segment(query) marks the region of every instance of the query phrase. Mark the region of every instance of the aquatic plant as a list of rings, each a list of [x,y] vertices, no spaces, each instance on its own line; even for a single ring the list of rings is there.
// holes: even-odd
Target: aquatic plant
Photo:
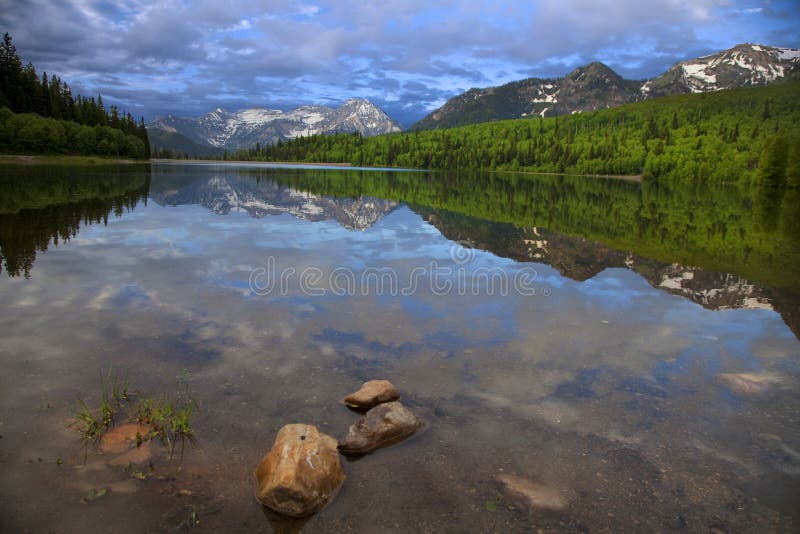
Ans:
[[[191,425],[191,416],[195,404],[192,398],[171,400],[164,397],[142,398],[136,408],[136,421],[152,429],[148,434],[140,436],[142,441],[157,439],[166,444],[172,457],[177,443],[181,443],[181,451],[186,441],[195,443],[194,431]],[[140,437],[137,433],[137,443]]]
[[[120,418],[120,414],[124,415],[128,421],[136,422],[148,430],[142,433],[136,432],[136,443],[137,447],[150,440],[158,440],[167,446],[171,459],[177,446],[180,442],[182,455],[185,442],[196,443],[195,435],[191,420],[196,404],[188,393],[188,387],[183,395],[179,394],[173,398],[163,395],[151,397],[132,393],[127,378],[121,379],[110,372],[101,376],[101,392],[100,409],[92,410],[83,399],[78,398],[79,407],[75,412],[75,424],[82,439],[87,446],[100,440],[106,430]],[[134,396],[138,399],[134,405]]]
[[[100,438],[105,427],[102,423],[101,419],[95,416],[94,412],[87,406],[83,400],[78,398],[79,407],[75,412],[75,422],[81,435],[83,440],[87,442],[95,442]]]

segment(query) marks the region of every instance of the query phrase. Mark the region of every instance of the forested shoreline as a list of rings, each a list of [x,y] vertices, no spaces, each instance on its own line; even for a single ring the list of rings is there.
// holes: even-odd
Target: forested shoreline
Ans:
[[[757,184],[775,187],[800,187],[800,80],[759,87],[665,97],[598,111],[546,118],[530,117],[437,130],[414,131],[368,137],[350,133],[308,136],[224,154],[219,159],[247,161],[350,164],[357,166],[433,169],[477,169],[589,175],[622,175],[690,182]],[[148,160],[151,150],[143,118],[138,122],[112,105],[107,112],[101,98],[73,96],[70,87],[56,75],[38,75],[32,63],[24,66],[7,33],[0,47],[0,153],[94,155]]]
[[[148,159],[151,151],[143,118],[137,123],[130,113],[123,113],[114,105],[107,111],[100,96],[87,98],[80,95],[73,96],[70,87],[57,76],[43,73],[40,77],[31,63],[24,67],[10,36],[6,33],[0,46],[0,153],[98,155],[103,156]]]
[[[358,134],[315,135],[232,153],[227,158],[248,161],[272,161],[348,163],[358,166],[446,169],[480,169],[604,175],[641,175],[646,179],[664,179],[718,183],[757,183],[773,186],[800,186],[800,82],[787,82],[764,87],[665,97],[598,111],[548,118],[526,118],[445,129],[407,132],[365,138]]]

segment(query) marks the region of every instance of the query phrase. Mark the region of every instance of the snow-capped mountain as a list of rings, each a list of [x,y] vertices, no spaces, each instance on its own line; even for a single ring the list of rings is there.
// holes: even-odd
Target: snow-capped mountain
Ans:
[[[543,116],[561,115],[594,110],[661,96],[695,92],[702,92],[773,83],[780,80],[800,77],[800,50],[753,44],[742,44],[719,53],[675,64],[663,74],[645,81],[626,80],[604,64],[596,62],[576,69],[563,78],[530,78],[496,87],[472,89],[451,99],[414,125],[412,129],[433,129],[534,115]]]
[[[150,196],[160,205],[176,205],[199,204],[216,213],[223,215],[233,212],[244,212],[256,218],[287,213],[304,220],[317,221],[334,219],[347,229],[364,230],[372,226],[397,207],[398,203],[393,201],[364,196],[357,198],[340,198],[324,196],[298,190],[266,180],[258,181],[225,173],[221,173],[209,179],[199,179],[183,183],[178,188],[166,181],[160,183],[157,179],[152,185]]]
[[[530,78],[501,86],[482,89],[472,89],[447,101],[444,106],[433,112],[414,125],[412,129],[426,129],[441,128],[528,116],[548,116],[568,114],[580,111],[588,111],[627,103],[640,97],[641,82],[626,80],[602,63],[595,62],[576,69],[563,78]]]
[[[662,75],[647,81],[642,85],[642,92],[647,97],[652,97],[690,92],[694,93],[714,91],[745,86],[765,85],[783,79],[800,75],[800,50],[789,48],[778,48],[755,44],[740,44],[730,49],[714,54],[691,60],[677,63]]]
[[[193,118],[181,118],[170,115],[154,119],[147,128],[156,129],[179,134],[196,143],[234,150],[255,147],[258,142],[263,145],[314,134],[344,132],[356,132],[369,136],[400,131],[400,127],[379,108],[365,99],[350,99],[336,109],[323,106],[303,106],[287,112],[274,109],[255,108],[232,112],[219,108],[202,116]]]

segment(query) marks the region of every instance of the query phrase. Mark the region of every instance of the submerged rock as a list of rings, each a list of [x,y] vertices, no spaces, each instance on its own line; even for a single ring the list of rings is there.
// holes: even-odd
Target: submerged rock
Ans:
[[[564,495],[558,490],[530,479],[503,473],[496,477],[498,481],[502,484],[504,492],[509,499],[528,509],[538,508],[539,509],[560,510],[566,507],[568,502]]]
[[[136,464],[142,464],[148,462],[153,456],[151,441],[147,437],[152,428],[148,426],[135,423],[128,423],[112,428],[103,435],[100,442],[100,449],[103,453],[117,455],[108,462],[116,466],[125,466],[131,463]]]
[[[337,446],[343,454],[352,455],[362,455],[370,453],[379,448],[388,446],[399,442],[415,433],[424,423],[398,401],[394,401],[378,405],[373,408],[351,426],[345,439]]]
[[[386,380],[371,380],[364,383],[360,389],[346,397],[343,402],[348,406],[356,408],[371,408],[379,404],[398,400],[400,397],[393,384]]]
[[[267,507],[279,513],[294,517],[304,517],[321,510],[332,500],[345,478],[337,448],[337,442],[333,437],[319,432],[315,426],[303,424],[289,424],[281,428],[270,451],[262,459],[255,472],[258,485],[255,497]]]
[[[717,381],[735,393],[743,395],[751,395],[762,394],[770,390],[775,386],[781,383],[781,376],[770,373],[758,373],[747,372],[743,373],[722,373],[716,376]]]

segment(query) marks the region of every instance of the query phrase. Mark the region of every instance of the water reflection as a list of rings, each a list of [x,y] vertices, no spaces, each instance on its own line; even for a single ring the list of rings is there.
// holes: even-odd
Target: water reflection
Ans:
[[[491,173],[443,173],[431,174],[367,171],[210,167],[217,179],[250,178],[255,181],[266,180],[300,191],[343,199],[367,196],[449,211],[488,221],[510,223],[517,227],[541,227],[564,234],[579,236],[645,257],[722,272],[732,272],[772,286],[800,289],[800,280],[796,275],[800,259],[800,192],[791,190],[771,195],[734,187],[711,187],[701,184],[680,184],[639,183],[580,177],[538,176]],[[157,167],[158,184],[185,184],[195,171],[179,167]]]
[[[795,334],[800,337],[800,298],[797,294],[798,237],[800,233],[800,194],[794,190],[756,189],[751,196],[738,189],[675,188],[659,185],[579,178],[482,175],[428,175],[381,172],[210,167],[156,167],[152,189],[149,167],[62,168],[13,166],[0,169],[0,186],[4,192],[0,207],[0,260],[9,276],[30,276],[37,253],[76,237],[81,225],[106,224],[111,213],[118,217],[151,197],[161,205],[199,204],[220,215],[238,211],[257,217],[287,213],[308,221],[335,220],[347,229],[366,230],[398,207],[402,201],[425,202],[412,208],[450,240],[519,261],[549,264],[570,279],[584,281],[611,267],[630,268],[644,277],[654,287],[689,299],[709,309],[764,308],[778,311]],[[778,287],[749,280],[743,273],[754,273],[755,280],[775,282]]]
[[[212,167],[201,174],[192,168],[157,167],[152,197],[165,205],[200,204],[221,215],[240,210],[256,217],[287,212],[305,220],[335,220],[347,228],[365,230],[405,201],[419,203],[412,208],[450,240],[519,261],[546,263],[573,280],[584,281],[611,267],[626,267],[640,274],[654,287],[689,299],[711,310],[746,308],[777,309],[794,333],[800,337],[800,301],[797,271],[800,260],[800,198],[797,191],[754,190],[752,196],[737,188],[679,187],[577,177],[530,177],[477,174],[428,175],[365,171],[269,169]]]
[[[786,314],[774,295],[791,293],[747,274],[777,250],[796,253],[784,195],[771,235],[753,219],[754,200],[743,192],[723,193],[718,214],[701,212],[710,200],[701,193],[681,193],[618,182],[486,175],[437,177],[405,174],[155,166],[149,193],[152,201],[104,224],[82,225],[79,235],[38,259],[33,277],[0,278],[0,321],[5,327],[0,353],[0,468],[1,525],[11,531],[49,531],[64,525],[90,531],[106,528],[167,532],[195,515],[208,530],[257,530],[270,526],[252,496],[252,471],[283,423],[304,421],[340,438],[354,419],[337,401],[367,378],[388,377],[401,389],[403,400],[427,421],[429,430],[414,440],[345,466],[348,481],[332,506],[303,525],[272,522],[273,529],[304,527],[304,531],[538,531],[661,531],[673,529],[767,532],[791,530],[800,479],[797,340],[774,311],[751,308],[768,305]],[[196,431],[203,450],[188,453],[179,467],[159,457],[144,481],[92,454],[86,467],[68,424],[78,394],[95,407],[101,398],[96,370],[110,367],[150,393],[189,386],[199,406]],[[250,289],[247,277],[269,257],[298,270],[311,265],[326,274],[341,266],[358,273],[375,266],[391,268],[404,279],[420,265],[463,266],[468,277],[484,266],[511,275],[525,267],[537,270],[536,284],[552,288],[550,295],[437,294],[425,285],[410,294],[308,295],[293,287],[283,295],[257,295]],[[561,493],[565,508],[546,512],[513,504],[501,493],[512,476]],[[110,492],[87,507],[75,505],[89,489],[110,487]],[[784,258],[762,275],[780,282],[791,272]],[[471,247],[467,263],[451,255],[455,239]],[[44,508],[35,504],[44,486],[52,497]],[[684,268],[683,255],[707,262]],[[729,245],[734,251],[715,260],[717,248]],[[685,202],[697,213],[690,222]],[[681,241],[690,252],[674,252]]]
[[[218,214],[224,215],[231,212],[241,211],[258,218],[270,215],[289,213],[301,219],[310,221],[335,220],[347,229],[366,230],[398,206],[398,202],[371,197],[343,198],[322,196],[311,191],[294,189],[269,180],[263,180],[229,170],[221,170],[212,173],[210,177],[205,174],[198,175],[190,172],[173,174],[158,173],[152,195],[155,201],[163,205],[199,204]]]
[[[773,309],[779,312],[788,326],[800,339],[800,297],[791,289],[778,289],[754,282],[737,274],[711,271],[675,263],[668,263],[627,252],[581,237],[571,236],[536,227],[520,228],[510,224],[483,221],[450,212],[416,206],[416,211],[449,238],[518,261],[534,261],[548,264],[558,270],[561,275],[577,281],[587,280],[609,268],[629,268],[644,277],[653,287],[688,299],[710,310],[749,309]]]
[[[67,242],[78,234],[81,225],[107,224],[110,215],[118,217],[133,209],[140,201],[146,203],[149,190],[149,169],[139,167],[119,167],[81,168],[11,166],[0,168],[0,243],[0,264],[10,276],[30,277],[37,253],[44,253],[52,246]]]

